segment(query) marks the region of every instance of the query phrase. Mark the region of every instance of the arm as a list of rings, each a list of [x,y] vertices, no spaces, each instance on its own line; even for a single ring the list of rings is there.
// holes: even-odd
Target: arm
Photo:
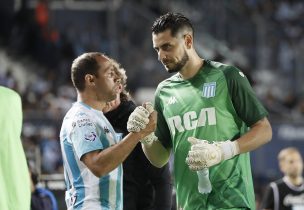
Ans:
[[[163,167],[169,160],[171,150],[170,148],[166,148],[162,145],[160,141],[156,140],[154,140],[153,143],[149,144],[142,144],[142,147],[145,154],[147,158],[148,158],[152,165],[159,168]]]
[[[126,158],[131,152],[134,148],[140,139],[144,136],[140,133],[130,133],[120,142],[106,149],[102,150],[98,150],[87,153],[86,154],[82,156],[81,160],[90,170],[95,176],[99,177],[103,176],[107,174],[113,170],[126,159]]]
[[[103,150],[97,150],[84,154],[81,159],[87,167],[91,170],[93,174],[99,177],[107,174],[114,169],[126,159],[126,158],[134,148],[139,141],[139,140],[143,138],[155,130],[156,124],[156,114],[155,112],[150,115],[148,123],[145,128],[136,133],[131,133],[126,136],[122,141],[117,144]]]
[[[234,67],[229,67],[224,72],[229,90],[229,94],[236,111],[238,115],[246,124],[250,129],[246,134],[240,137],[237,141],[239,148],[239,153],[244,153],[255,149],[270,141],[272,137],[272,130],[269,122],[266,116],[268,115],[266,110],[257,98],[249,82],[244,74]]]
[[[170,157],[171,149],[169,148],[164,147],[162,143],[159,141],[157,136],[155,136],[154,132],[152,133],[141,140],[142,146],[142,148],[146,156],[153,166],[160,168],[164,166],[168,162]],[[154,110],[153,106],[151,103],[147,103],[143,105],[151,114]],[[163,118],[162,114],[158,112],[158,123],[160,123],[161,122]],[[162,126],[163,128],[166,126]]]
[[[188,154],[186,161],[189,166],[190,170],[202,170],[203,168],[210,167],[219,163],[225,160],[231,159],[236,155],[254,150],[266,143],[270,141],[272,136],[272,132],[271,127],[266,117],[253,124],[248,132],[235,141],[230,141],[230,140],[212,143],[209,143],[208,141],[196,139],[191,136],[188,140],[192,145],[191,149]]]
[[[248,152],[254,150],[267,143],[271,140],[272,136],[272,131],[271,126],[267,118],[265,117],[257,122],[253,125],[252,125],[250,130],[244,135],[240,137],[237,141],[239,148],[239,152],[242,153]]]

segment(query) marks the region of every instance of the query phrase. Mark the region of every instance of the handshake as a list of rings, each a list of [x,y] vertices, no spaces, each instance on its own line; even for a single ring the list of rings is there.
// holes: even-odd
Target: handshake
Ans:
[[[149,117],[154,110],[153,106],[151,103],[147,103],[143,106],[138,106],[130,115],[127,124],[127,130],[130,132],[139,132],[146,128],[150,121]],[[151,131],[150,134],[145,136],[140,142],[144,144],[151,144],[152,142],[157,140],[157,138],[154,133],[155,132]]]
[[[215,142],[211,143],[205,140],[203,140],[197,139],[193,137],[189,137],[188,140],[191,144],[191,148],[186,159],[186,162],[191,170],[197,171],[201,170],[205,168],[208,168],[221,162],[229,159],[240,153],[239,148],[237,141],[229,141],[231,140]]]

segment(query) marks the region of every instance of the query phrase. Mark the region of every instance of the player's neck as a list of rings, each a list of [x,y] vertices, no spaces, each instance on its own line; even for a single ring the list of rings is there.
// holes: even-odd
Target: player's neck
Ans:
[[[302,184],[303,184],[303,177],[301,176],[296,176],[294,177],[290,176],[286,176],[286,177],[290,183],[296,186],[298,186]]]
[[[194,77],[204,64],[204,60],[201,58],[196,54],[195,54],[183,68],[180,72],[179,72],[182,78],[186,80],[191,78]]]
[[[82,102],[86,104],[94,109],[101,111],[102,111],[105,106],[106,106],[106,102],[101,102],[103,101],[96,100],[96,98],[89,95],[83,94],[78,94],[78,100],[76,100]]]

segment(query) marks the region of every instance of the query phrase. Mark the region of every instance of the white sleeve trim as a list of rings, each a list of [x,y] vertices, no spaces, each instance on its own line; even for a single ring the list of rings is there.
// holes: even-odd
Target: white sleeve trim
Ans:
[[[279,193],[277,185],[275,182],[271,182],[270,185],[271,189],[272,187],[274,198],[274,210],[279,210]]]

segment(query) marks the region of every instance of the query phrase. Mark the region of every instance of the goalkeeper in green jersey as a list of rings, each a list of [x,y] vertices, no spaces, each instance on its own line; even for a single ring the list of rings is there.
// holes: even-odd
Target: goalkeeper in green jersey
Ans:
[[[0,210],[30,210],[31,196],[30,177],[25,154],[20,137],[22,129],[22,102],[19,94],[13,90],[2,86],[0,86],[0,141],[1,145],[0,150],[0,187],[1,191],[0,198]]]
[[[271,127],[267,118],[267,112],[256,97],[245,75],[235,67],[216,62],[203,59],[198,55],[194,47],[194,34],[192,25],[188,18],[180,14],[168,13],[156,19],[152,27],[152,34],[153,46],[157,53],[158,59],[169,73],[176,73],[159,84],[155,94],[154,108],[158,113],[157,128],[154,135],[149,135],[145,140],[141,141],[145,153],[153,165],[160,167],[167,163],[172,150],[174,155],[174,172],[178,209],[190,210],[241,209],[255,209],[255,202],[249,154],[248,152],[253,150],[270,141],[272,134]],[[212,189],[210,193],[202,194],[198,192],[198,177],[196,171],[209,169],[209,177]]]

